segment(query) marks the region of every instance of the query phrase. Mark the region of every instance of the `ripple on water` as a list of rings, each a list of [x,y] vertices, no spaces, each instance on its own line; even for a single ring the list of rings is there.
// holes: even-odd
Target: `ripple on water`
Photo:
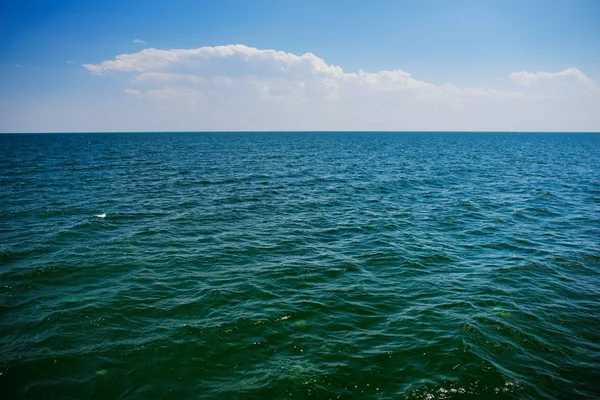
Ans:
[[[599,136],[584,134],[321,133],[284,133],[170,134],[0,135],[0,385],[6,398],[338,398],[427,399],[496,398],[519,399],[600,397],[597,372],[600,368],[600,269],[598,183],[593,172],[600,170]]]

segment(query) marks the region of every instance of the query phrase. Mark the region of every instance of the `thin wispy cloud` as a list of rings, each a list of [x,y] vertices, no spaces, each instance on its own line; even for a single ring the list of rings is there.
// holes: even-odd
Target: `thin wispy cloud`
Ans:
[[[137,44],[145,44],[146,42],[144,40],[138,39],[137,38],[133,40],[132,43]]]
[[[594,82],[590,79],[577,68],[569,68],[562,71],[551,73],[553,72],[536,72],[536,73],[525,71],[517,72],[510,74],[511,81],[524,86],[530,86],[537,81],[546,80],[555,80],[563,78],[573,78],[585,85],[591,88],[595,88]]]

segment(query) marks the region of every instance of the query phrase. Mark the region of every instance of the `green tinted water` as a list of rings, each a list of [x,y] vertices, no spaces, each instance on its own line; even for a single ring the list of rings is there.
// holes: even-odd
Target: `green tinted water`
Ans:
[[[0,136],[0,388],[5,398],[229,398],[233,399],[308,398],[452,399],[457,398],[590,398],[600,396],[600,172],[600,134],[240,133],[236,134],[113,134]]]

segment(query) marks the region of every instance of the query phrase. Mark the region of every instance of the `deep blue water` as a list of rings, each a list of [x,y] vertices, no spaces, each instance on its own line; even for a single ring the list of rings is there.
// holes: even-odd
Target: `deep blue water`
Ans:
[[[600,398],[600,134],[516,133],[126,133],[102,134],[0,135],[0,392],[3,398],[238,399],[301,398],[456,399],[462,398],[567,399]]]

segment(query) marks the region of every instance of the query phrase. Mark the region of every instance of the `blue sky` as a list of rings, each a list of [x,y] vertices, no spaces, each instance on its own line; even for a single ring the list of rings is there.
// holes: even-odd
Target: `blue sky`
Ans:
[[[600,108],[597,90],[600,83],[600,1],[590,0],[555,1],[551,0],[357,1],[134,1],[20,1],[0,4],[0,131],[189,130],[325,129],[446,130],[600,130],[600,120],[593,111]],[[131,68],[93,70],[87,67],[150,48],[161,50],[210,48],[237,44],[246,46],[215,55],[204,54],[157,68],[139,64]],[[311,58],[309,71],[300,66],[307,60],[294,60],[260,52],[271,49],[297,56],[310,53],[328,65],[342,68],[344,75],[319,69]],[[284,77],[269,68],[284,65],[289,71]],[[398,72],[391,79],[385,71],[399,71],[410,74],[410,79]],[[235,79],[215,71],[216,66],[234,75]],[[265,121],[274,112],[284,116],[277,120]],[[363,70],[372,76],[350,76]],[[524,102],[519,109],[514,106],[516,98]]]

